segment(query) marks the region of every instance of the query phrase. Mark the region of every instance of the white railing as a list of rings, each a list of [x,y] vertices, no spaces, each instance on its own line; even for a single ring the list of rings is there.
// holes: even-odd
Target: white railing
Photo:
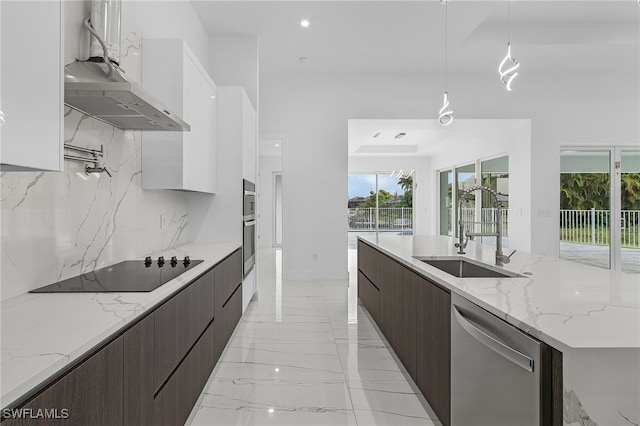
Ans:
[[[560,240],[566,242],[570,242],[595,245],[610,245],[610,235],[611,219],[609,210],[601,210],[591,209],[589,210],[560,210]],[[620,226],[621,234],[621,245],[624,247],[640,247],[640,210],[621,210],[621,216]]]
[[[409,207],[402,207],[386,208],[378,208],[378,213],[376,216],[376,208],[348,208],[348,231],[374,231],[377,229],[381,231],[407,231],[413,229],[413,209]]]

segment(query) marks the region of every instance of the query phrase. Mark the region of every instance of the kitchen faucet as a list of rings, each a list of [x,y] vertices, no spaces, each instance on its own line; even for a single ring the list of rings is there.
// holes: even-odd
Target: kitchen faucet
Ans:
[[[496,253],[495,257],[497,266],[502,266],[510,261],[510,257],[515,253],[515,249],[509,256],[504,255],[502,247],[502,234],[503,230],[502,217],[502,206],[499,200],[497,192],[490,188],[480,185],[475,185],[461,193],[458,205],[459,242],[454,245],[458,248],[457,254],[465,254],[464,250],[468,243],[469,238],[473,239],[473,237],[480,236],[496,236]],[[495,224],[495,232],[471,232],[467,229],[465,229],[465,225],[462,214],[463,202],[467,200],[471,194],[476,191],[484,191],[490,193],[493,198],[493,206],[495,209],[495,222],[479,222],[481,225],[488,224]],[[478,222],[471,222],[473,224]]]

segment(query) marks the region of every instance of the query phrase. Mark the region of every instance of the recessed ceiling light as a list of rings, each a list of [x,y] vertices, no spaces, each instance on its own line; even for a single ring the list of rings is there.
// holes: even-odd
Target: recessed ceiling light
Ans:
[[[394,140],[398,140],[404,137],[405,135],[406,137],[406,132],[401,132],[397,134],[394,138]]]
[[[309,27],[310,23],[309,20],[305,19],[303,19],[300,23],[301,26],[305,28]]]
[[[299,61],[304,63],[309,61],[309,58],[307,57],[303,57],[305,56],[301,57],[300,56]]]
[[[280,147],[281,145],[278,143],[275,144],[276,147]],[[276,370],[277,372],[277,369]]]

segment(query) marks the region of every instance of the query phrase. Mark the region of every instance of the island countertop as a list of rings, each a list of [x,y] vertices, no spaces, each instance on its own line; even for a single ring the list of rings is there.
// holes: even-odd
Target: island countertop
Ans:
[[[518,328],[559,349],[568,348],[640,348],[640,277],[635,274],[628,274],[524,252],[516,251],[503,269],[520,274],[523,278],[456,278],[413,257],[461,256],[491,265],[495,264],[495,246],[481,244],[470,241],[465,255],[457,255],[454,238],[443,236],[382,236],[358,237],[419,274],[464,297]]]
[[[26,395],[116,334],[149,311],[170,297],[240,247],[237,243],[216,243],[212,244],[189,244],[155,253],[154,257],[162,255],[168,258],[172,255],[183,256],[188,255],[193,259],[203,259],[203,262],[151,292],[109,293],[28,293],[2,301],[0,305],[1,338],[0,385],[1,390],[0,403],[3,408],[14,405]]]
[[[562,260],[518,251],[513,254],[510,262],[502,268],[523,276],[519,278],[456,278],[413,257],[461,256],[490,265],[495,263],[495,246],[470,242],[464,255],[457,255],[454,238],[443,236],[383,236],[360,237],[360,239],[427,279],[463,297],[562,352],[563,422],[564,426],[624,426],[640,424],[640,276],[633,274],[627,274]]]

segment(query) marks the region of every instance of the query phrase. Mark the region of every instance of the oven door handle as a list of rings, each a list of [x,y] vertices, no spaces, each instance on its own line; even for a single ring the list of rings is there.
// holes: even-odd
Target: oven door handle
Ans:
[[[256,222],[255,218],[254,220],[246,221],[242,222],[244,223],[244,227],[253,226],[255,226]]]

